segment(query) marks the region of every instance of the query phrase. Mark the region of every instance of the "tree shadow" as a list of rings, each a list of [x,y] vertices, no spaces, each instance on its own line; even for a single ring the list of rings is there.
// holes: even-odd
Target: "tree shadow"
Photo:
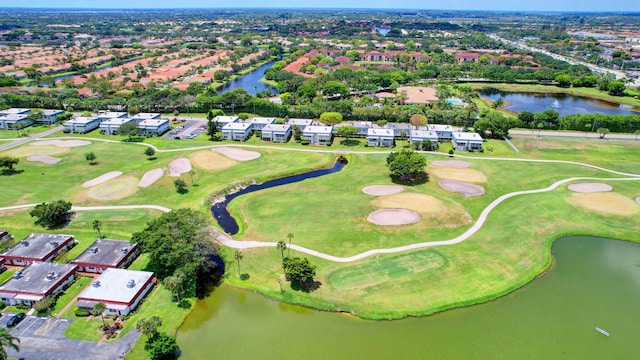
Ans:
[[[155,156],[151,156],[153,157],[148,157],[147,160],[152,161],[152,160],[156,160],[158,158]]]
[[[357,146],[361,144],[361,141],[356,139],[346,139],[340,141],[340,144],[344,146]]]
[[[311,280],[313,281],[306,282],[302,282],[292,281],[291,284],[291,288],[296,291],[301,291],[307,293],[309,293],[319,289],[322,284],[320,281],[319,281]]]
[[[209,254],[207,264],[197,273],[196,290],[196,296],[199,300],[207,297],[221,284],[221,280],[225,270],[225,264],[222,258],[216,254]]]
[[[14,169],[8,170],[10,169],[5,169],[0,172],[1,177],[2,176],[9,176],[21,174],[25,171],[21,169]]]
[[[429,180],[429,176],[428,174],[423,172],[423,173],[410,177],[398,177],[390,176],[393,183],[397,184],[410,186],[421,185],[427,183]]]

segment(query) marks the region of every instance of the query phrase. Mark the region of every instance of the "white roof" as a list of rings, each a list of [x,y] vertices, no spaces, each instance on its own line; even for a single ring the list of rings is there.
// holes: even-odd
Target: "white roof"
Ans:
[[[307,126],[312,124],[313,123],[313,119],[309,119],[291,118],[293,119],[289,119],[287,123],[293,125],[303,125]]]
[[[133,121],[133,119],[129,118],[109,118],[108,120],[104,121],[100,124],[101,128],[103,125],[121,125],[128,122]]]
[[[436,139],[437,140],[438,138],[437,133],[433,131],[427,130],[411,130],[411,137],[414,138]]]
[[[85,124],[98,120],[98,118],[94,117],[77,117],[66,122],[66,123],[73,124]]]
[[[121,269],[108,268],[89,286],[79,295],[80,300],[129,303],[133,301],[136,295],[154,275],[152,272]]]
[[[246,130],[253,125],[250,123],[242,123],[230,122],[232,123],[228,123],[222,127],[222,130]]]
[[[274,123],[276,119],[274,118],[255,117],[249,121],[250,123],[263,124],[270,124]]]
[[[213,119],[218,122],[231,123],[237,121],[239,118],[236,116],[217,116]]]
[[[113,118],[126,117],[128,113],[124,112],[120,112],[104,111],[99,111],[98,116],[98,117],[103,118]]]
[[[306,126],[303,133],[310,133],[327,134],[331,134],[332,130],[332,126],[317,126],[311,125],[313,126]]]
[[[11,109],[0,110],[0,114],[6,114],[4,115],[14,114],[18,114],[29,113],[30,111],[30,109],[20,108],[9,108]]]
[[[168,123],[169,121],[170,120],[162,119],[147,119],[139,122],[139,126],[158,126],[163,124],[164,123]]]
[[[382,129],[370,128],[369,127],[367,136],[388,136],[393,137],[394,133],[393,130],[387,129]]]
[[[46,110],[42,110],[42,114],[46,116],[50,116],[64,113],[64,110],[50,109],[44,109]]]
[[[479,134],[470,132],[454,132],[452,135],[454,139],[458,140],[477,141],[482,142],[483,140],[482,138]]]
[[[28,115],[26,114],[21,114],[9,113],[11,114],[1,115],[0,116],[0,120],[9,121],[16,121],[23,120],[28,118]]]
[[[262,131],[264,132],[267,131],[288,131],[291,127],[291,125],[289,124],[269,124],[265,126]]]
[[[154,119],[160,117],[160,114],[158,113],[139,113],[135,115],[131,118],[140,119]]]
[[[426,126],[429,130],[438,131],[453,131],[451,125],[434,124],[430,124]]]

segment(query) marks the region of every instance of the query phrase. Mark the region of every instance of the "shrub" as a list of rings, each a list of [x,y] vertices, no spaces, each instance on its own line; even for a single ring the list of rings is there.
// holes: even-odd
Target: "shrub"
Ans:
[[[90,315],[91,314],[87,311],[79,309],[75,309],[75,311],[74,312],[76,317],[86,317]]]
[[[300,141],[301,145],[309,145],[310,143],[310,141],[308,140],[302,140]]]

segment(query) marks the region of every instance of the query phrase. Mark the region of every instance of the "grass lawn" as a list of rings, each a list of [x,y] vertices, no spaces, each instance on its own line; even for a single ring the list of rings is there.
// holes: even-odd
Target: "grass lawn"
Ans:
[[[5,282],[7,280],[13,276],[14,272],[14,271],[8,269],[1,273],[0,276],[0,284]]]
[[[93,279],[92,277],[80,276],[65,290],[64,294],[59,297],[54,308],[51,311],[51,316],[56,316],[67,305],[72,301],[75,301],[76,296],[80,295],[80,292],[90,284]]]

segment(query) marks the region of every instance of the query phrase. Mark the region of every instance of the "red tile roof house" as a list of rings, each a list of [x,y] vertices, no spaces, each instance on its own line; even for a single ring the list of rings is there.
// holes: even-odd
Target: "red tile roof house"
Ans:
[[[32,233],[2,253],[1,252],[0,256],[6,260],[6,265],[22,266],[26,266],[36,261],[43,262],[51,261],[60,251],[68,249],[72,244],[75,238],[71,235],[57,234],[34,234]]]
[[[480,57],[480,53],[472,53],[462,52],[464,53],[459,53],[455,55],[455,60],[459,62],[478,62]]]
[[[34,262],[22,270],[16,272],[13,277],[4,282],[0,287],[0,301],[2,301],[7,305],[12,305],[23,304],[32,306],[34,303],[50,297],[57,292],[63,290],[65,286],[73,280],[78,268],[77,265],[43,262]]]
[[[150,290],[156,281],[153,272],[109,268],[104,272],[88,287],[78,296],[78,308],[85,310],[91,310],[96,303],[102,302],[106,305],[106,309],[105,313],[111,315],[126,315],[136,307],[142,299]]]
[[[78,265],[78,272],[98,273],[102,273],[109,268],[121,268],[131,263],[137,255],[138,244],[131,244],[127,241],[107,239],[98,239],[75,259],[70,263]]]

